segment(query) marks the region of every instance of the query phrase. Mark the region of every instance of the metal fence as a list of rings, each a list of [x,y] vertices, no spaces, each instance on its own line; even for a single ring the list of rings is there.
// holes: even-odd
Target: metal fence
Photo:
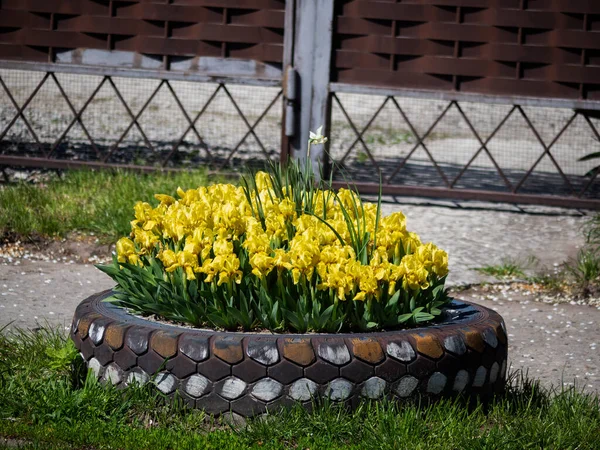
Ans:
[[[280,157],[281,88],[277,86],[244,86],[221,83],[202,83],[162,79],[136,79],[119,77],[8,70],[0,70],[0,121],[0,150],[3,162],[19,165],[40,165],[44,167],[72,167],[78,163],[95,166],[128,166],[149,169],[206,166],[212,169],[234,169],[253,160]]]
[[[322,125],[331,136],[329,148],[311,155],[332,170],[336,184],[350,179],[365,193],[377,192],[380,178],[386,193],[600,208],[600,183],[595,169],[600,159],[581,161],[582,156],[600,151],[600,2],[569,0],[121,0],[1,0],[0,5],[0,164],[52,167],[123,166],[146,170],[196,166],[229,169],[289,155],[304,159],[308,131]]]

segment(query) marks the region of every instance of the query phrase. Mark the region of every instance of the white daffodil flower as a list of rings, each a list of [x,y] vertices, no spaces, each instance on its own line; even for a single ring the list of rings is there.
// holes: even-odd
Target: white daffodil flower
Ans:
[[[328,138],[322,135],[322,132],[323,126],[320,126],[316,131],[314,134],[312,131],[309,131],[309,143],[312,144],[323,144],[327,142]]]

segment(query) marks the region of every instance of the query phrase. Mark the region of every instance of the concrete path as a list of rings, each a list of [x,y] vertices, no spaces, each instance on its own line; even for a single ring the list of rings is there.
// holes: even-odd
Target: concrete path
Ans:
[[[577,211],[535,207],[518,208],[513,206],[472,203],[431,202],[426,204],[421,200],[402,199],[401,203],[386,202],[383,206],[384,214],[401,209],[407,217],[407,228],[421,235],[424,241],[431,240],[449,252],[451,273],[448,279],[448,285],[463,285],[493,280],[480,274],[472,268],[498,264],[506,260],[527,261],[531,256],[537,259],[537,269],[551,269],[575,254],[584,241],[581,228],[589,216]],[[495,294],[483,294],[475,288],[462,292],[459,297],[497,309],[505,318],[510,338],[510,356],[513,366],[529,369],[530,374],[543,380],[546,384],[573,383],[595,390],[600,389],[600,310],[592,307],[566,304],[550,305],[534,301],[521,293],[507,291]],[[68,328],[75,306],[87,296],[112,286],[112,281],[91,264],[67,263],[41,255],[33,255],[27,258],[0,258],[0,327],[7,325],[31,328],[47,323]]]

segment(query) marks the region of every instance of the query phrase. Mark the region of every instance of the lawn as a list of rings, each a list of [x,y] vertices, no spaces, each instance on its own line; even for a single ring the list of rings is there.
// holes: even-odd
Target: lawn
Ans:
[[[154,198],[154,194],[159,193],[174,195],[178,187],[185,189],[195,188],[211,181],[205,172],[200,170],[180,172],[143,174],[121,171],[82,171],[67,171],[58,176],[52,176],[45,182],[32,183],[24,182],[13,183],[0,187],[0,235],[13,235],[19,238],[35,238],[53,236],[63,236],[74,231],[94,233],[105,242],[113,242],[130,232],[130,222],[133,216],[133,205],[138,201],[145,201],[154,204],[158,203]]]
[[[35,332],[14,330],[0,333],[0,437],[12,439],[26,448],[47,449],[138,449],[245,448],[282,449],[286,448],[311,449],[422,449],[521,449],[525,448],[596,449],[600,432],[600,402],[599,397],[572,389],[556,392],[545,390],[535,382],[515,375],[505,393],[487,406],[466,407],[461,401],[447,400],[431,406],[420,406],[416,404],[364,403],[352,413],[335,404],[316,404],[311,414],[300,408],[249,421],[244,425],[232,426],[176,403],[169,403],[147,386],[119,390],[102,386],[86,373],[75,349],[62,332],[42,329]]]

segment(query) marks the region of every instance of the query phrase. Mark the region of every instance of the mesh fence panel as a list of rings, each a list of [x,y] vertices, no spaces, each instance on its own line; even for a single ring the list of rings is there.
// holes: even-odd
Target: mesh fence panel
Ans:
[[[281,143],[281,89],[277,87],[250,86],[67,74],[48,74],[37,72],[0,69],[0,154],[150,166],[183,167],[206,165],[212,168],[235,169],[246,164],[267,158],[278,159]]]
[[[512,192],[524,194],[549,194],[598,198],[600,193],[600,180],[596,179],[593,169],[600,164],[600,158],[587,161],[578,161],[584,155],[600,151],[600,119],[597,115],[565,109],[462,102],[343,93],[337,93],[332,97],[331,154],[335,178],[378,183],[380,170],[385,184]]]

